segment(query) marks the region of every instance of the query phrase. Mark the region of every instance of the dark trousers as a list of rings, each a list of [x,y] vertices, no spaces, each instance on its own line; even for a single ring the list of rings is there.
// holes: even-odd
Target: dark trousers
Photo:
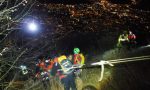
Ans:
[[[129,46],[129,50],[130,49],[136,48],[136,41],[134,40],[130,40],[129,43],[128,48]]]
[[[75,76],[72,72],[71,74],[69,74],[64,78],[61,80],[64,85],[64,90],[70,90],[71,87],[71,90],[77,90],[75,82]]]

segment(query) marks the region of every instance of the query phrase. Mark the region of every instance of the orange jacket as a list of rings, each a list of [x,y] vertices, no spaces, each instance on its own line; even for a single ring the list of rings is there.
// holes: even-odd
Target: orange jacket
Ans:
[[[47,71],[52,69],[54,62],[55,61],[50,61],[49,64],[46,69]]]
[[[44,71],[46,69],[45,62],[40,62],[37,66],[43,69]]]

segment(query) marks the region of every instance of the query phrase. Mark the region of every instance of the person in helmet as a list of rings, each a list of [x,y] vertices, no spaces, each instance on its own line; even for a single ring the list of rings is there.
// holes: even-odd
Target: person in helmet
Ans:
[[[39,58],[39,62],[35,65],[38,66],[41,70],[45,70],[46,69],[46,65],[45,62],[44,57],[40,57],[42,58]]]
[[[41,56],[38,58],[38,62],[36,64],[36,68],[35,72],[36,74],[35,75],[36,79],[40,79],[41,75],[40,76],[41,72],[46,71],[46,66],[45,61],[43,56]]]
[[[135,47],[136,45],[136,35],[131,31],[129,31],[128,40],[129,38],[129,49],[131,49]]]
[[[74,71],[73,67],[72,69],[73,65],[69,59],[64,55],[63,55],[59,57],[58,60],[59,63],[63,72],[64,76],[65,77],[61,78],[61,80],[64,85],[64,90],[71,90],[69,89],[73,90],[77,90],[75,82],[75,76]]]
[[[117,46],[118,48],[127,47],[128,45],[129,39],[128,38],[128,34],[125,32],[124,32],[119,36]]]
[[[74,48],[73,53],[74,51],[74,64],[76,64],[83,65],[84,63],[85,58],[84,58],[83,54],[80,53],[80,49],[78,48]]]
[[[74,48],[73,53],[74,51],[74,57],[73,55],[74,59],[74,65],[78,67],[82,67],[84,65],[85,59],[85,58],[81,52],[80,54],[80,49],[78,48]],[[78,77],[80,77],[82,70],[83,69],[75,69],[75,75]]]
[[[52,69],[53,75],[57,75],[58,75],[61,82],[64,86],[64,90],[71,90],[69,89],[73,90],[77,90],[76,86],[75,81],[74,69],[72,69],[72,64],[70,60],[69,61],[65,55],[61,55],[63,56],[58,57],[56,61],[58,62],[55,62],[53,68]],[[57,71],[57,74],[56,73]]]
[[[54,61],[53,60],[49,58],[48,60],[45,60],[46,68],[46,72],[47,70],[50,74],[51,73],[52,65],[53,67]]]

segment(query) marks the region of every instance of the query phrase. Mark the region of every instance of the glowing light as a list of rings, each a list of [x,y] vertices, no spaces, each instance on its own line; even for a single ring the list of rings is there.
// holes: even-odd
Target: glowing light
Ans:
[[[20,68],[22,72],[23,76],[24,75],[28,73],[27,67],[23,65],[21,65]]]
[[[28,29],[31,31],[37,31],[38,27],[37,29],[37,26],[35,22],[32,22],[28,24]]]

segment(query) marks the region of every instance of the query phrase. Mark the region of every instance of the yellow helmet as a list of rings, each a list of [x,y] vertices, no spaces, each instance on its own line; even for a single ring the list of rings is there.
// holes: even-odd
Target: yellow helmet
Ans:
[[[58,62],[62,62],[61,61],[66,59],[68,58],[64,55],[63,55],[59,57],[58,58]]]

